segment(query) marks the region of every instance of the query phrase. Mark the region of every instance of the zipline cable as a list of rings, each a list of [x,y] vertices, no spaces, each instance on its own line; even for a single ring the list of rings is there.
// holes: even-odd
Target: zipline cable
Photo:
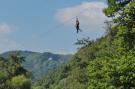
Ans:
[[[63,26],[67,23],[71,21],[79,16],[85,11],[89,9],[89,8],[90,7],[86,8],[81,11],[75,16],[67,20],[61,24],[59,24],[55,26],[54,27],[47,30],[45,34],[47,34],[45,36],[49,35],[50,32],[55,31],[57,31],[52,29],[57,29]],[[44,33],[40,34],[40,36],[44,35],[42,34]]]
[[[55,26],[54,27],[47,30],[45,34],[46,34],[44,37],[47,37],[50,33],[51,35],[51,32],[57,31],[53,29],[57,29],[63,26],[67,23],[81,15],[83,12],[91,8],[88,8],[90,7],[86,8],[80,11],[77,15],[73,17],[68,20],[67,20],[61,24],[59,24]],[[43,37],[43,36],[44,34],[45,33],[39,33],[38,36]],[[23,47],[24,47],[24,44],[20,45]]]

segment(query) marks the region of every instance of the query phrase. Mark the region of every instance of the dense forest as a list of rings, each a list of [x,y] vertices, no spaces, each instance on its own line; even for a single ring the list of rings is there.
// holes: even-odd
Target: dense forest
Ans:
[[[108,7],[103,10],[104,14],[111,20],[105,22],[105,24],[106,34],[102,37],[95,40],[90,40],[86,38],[77,41],[76,43],[77,45],[81,45],[81,47],[75,55],[68,61],[64,63],[57,68],[48,72],[46,75],[36,81],[31,78],[32,74],[22,67],[22,62],[24,61],[24,57],[21,57],[17,55],[11,55],[11,57],[7,60],[5,60],[2,56],[0,59],[0,89],[135,89],[135,0],[107,0],[108,2]]]

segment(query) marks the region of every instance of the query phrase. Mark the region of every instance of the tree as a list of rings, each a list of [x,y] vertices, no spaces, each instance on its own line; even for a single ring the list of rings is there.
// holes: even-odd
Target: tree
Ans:
[[[133,48],[135,44],[135,38],[134,40],[135,36],[134,26],[135,22],[135,1],[133,0],[108,0],[108,7],[105,9],[104,10],[105,15],[109,17],[112,17],[113,19],[114,24],[113,25],[113,29],[116,29],[117,31],[117,35],[116,33],[114,44],[119,47],[118,51],[123,53],[124,52]]]
[[[135,46],[135,31],[132,29],[134,29],[135,13],[135,0],[108,0],[108,7],[104,9],[104,11],[105,15],[112,18],[112,21],[113,23],[110,29],[115,31],[114,38],[112,44],[110,44],[111,47],[115,47],[113,48],[117,51],[113,53],[109,53],[111,54],[111,56],[105,55],[107,54],[104,50],[102,56],[100,53],[100,56],[96,56],[96,58],[92,61],[90,61],[88,68],[88,72],[89,80],[88,89],[134,89],[135,87]]]
[[[24,61],[24,57],[19,56],[19,54],[14,54],[12,55],[8,58],[7,59],[2,57],[0,57],[0,89],[30,89],[31,87],[31,83],[29,78],[29,74],[30,74],[27,70],[22,67],[22,62]]]
[[[99,89],[134,89],[135,87],[135,59],[134,61],[135,57],[135,50],[133,50],[127,53],[128,56],[124,55],[123,55],[115,57],[113,57],[113,59],[108,58],[110,57],[101,57],[94,60],[89,63],[88,69],[89,81],[89,85],[88,89],[94,89],[92,88]]]

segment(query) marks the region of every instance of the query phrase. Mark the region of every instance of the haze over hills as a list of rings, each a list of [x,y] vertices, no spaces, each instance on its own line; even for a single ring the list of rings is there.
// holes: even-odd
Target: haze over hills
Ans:
[[[67,62],[69,58],[70,60],[72,56],[73,55],[65,55],[59,54],[55,54],[48,52],[41,53],[37,52],[27,51],[8,51],[10,52],[6,52],[0,55],[4,56],[2,57],[8,58],[11,54],[15,54],[15,53],[19,52],[20,56],[25,57],[25,62],[23,62],[23,67],[29,71],[32,72],[32,73],[36,78],[41,76],[45,74],[50,70],[54,69],[63,63]]]

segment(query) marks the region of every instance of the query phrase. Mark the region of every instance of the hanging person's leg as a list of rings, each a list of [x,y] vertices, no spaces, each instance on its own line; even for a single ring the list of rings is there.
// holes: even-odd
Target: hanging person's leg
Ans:
[[[78,33],[80,31],[81,33],[82,31],[78,25]]]
[[[78,34],[79,30],[79,26],[76,26],[77,32]]]
[[[79,31],[77,27],[77,29],[77,34]]]
[[[79,27],[79,31],[82,32],[82,31]]]

